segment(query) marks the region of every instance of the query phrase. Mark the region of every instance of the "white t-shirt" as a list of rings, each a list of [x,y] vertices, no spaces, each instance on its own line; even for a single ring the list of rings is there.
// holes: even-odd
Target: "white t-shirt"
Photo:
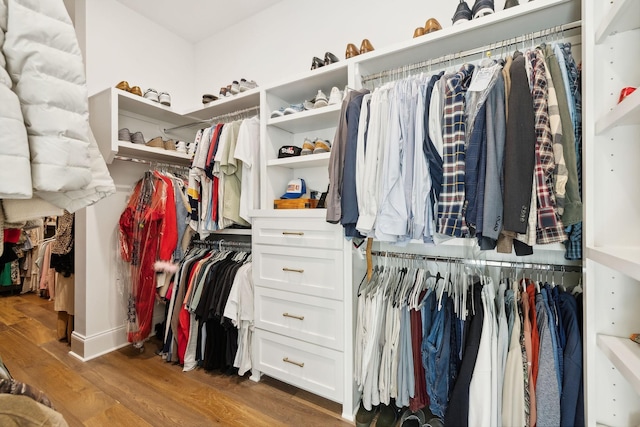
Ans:
[[[254,117],[249,119],[244,120],[240,127],[238,135],[237,143],[234,155],[236,159],[242,161],[242,174],[240,204],[240,209],[239,213],[241,218],[250,223],[252,222],[249,214],[252,209],[258,208],[259,204],[259,184],[260,136],[260,125],[258,117]]]

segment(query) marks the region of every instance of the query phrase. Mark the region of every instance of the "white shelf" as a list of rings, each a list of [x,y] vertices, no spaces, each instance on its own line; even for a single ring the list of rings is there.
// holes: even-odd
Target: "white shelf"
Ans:
[[[632,386],[636,392],[640,397],[640,345],[632,341],[628,338],[624,338],[599,334],[597,337],[597,344],[600,349],[608,358],[622,375]]]
[[[261,217],[266,218],[280,218],[284,217],[291,218],[319,218],[326,219],[327,210],[322,208],[317,208],[315,209],[266,209],[254,210],[250,212],[251,218],[257,218]]]
[[[586,257],[598,263],[606,266],[612,269],[617,270],[636,280],[640,281],[640,247],[627,247],[606,246],[602,247],[586,247]]]
[[[599,135],[614,127],[628,125],[636,125],[640,124],[640,90],[636,90],[630,95],[626,97],[623,101],[618,104],[609,112],[596,122],[595,133]]]
[[[251,236],[252,231],[251,228],[241,229],[230,228],[226,228],[226,229],[219,230],[211,232],[212,235],[242,235]]]
[[[153,147],[147,147],[146,145],[136,144],[126,141],[117,141],[118,150],[116,155],[126,157],[166,163],[173,163],[185,165],[190,165],[192,157],[185,153]]]
[[[303,73],[293,78],[270,85],[265,89],[268,94],[272,94],[290,103],[300,103],[304,100],[308,100],[313,99],[316,95],[318,90],[322,90],[328,96],[332,87],[337,87],[342,91],[348,83],[348,67],[346,61],[341,61],[336,63]]]
[[[302,156],[298,156],[286,158],[274,159],[267,162],[267,166],[272,167],[282,167],[292,169],[301,169],[328,166],[331,153],[321,153],[317,154],[313,154]]]
[[[200,120],[207,120],[219,116],[231,113],[253,107],[259,107],[260,103],[260,87],[259,87],[228,97],[220,98],[207,104],[206,106],[184,112],[183,115],[193,122],[193,119]]]
[[[130,93],[115,88],[111,88],[111,92],[117,95],[117,103],[119,111],[127,111],[139,115],[151,118],[158,121],[172,123],[178,125],[187,124],[193,120],[175,111],[170,107],[164,105]]]
[[[551,28],[580,20],[581,16],[580,3],[570,0],[538,0],[530,2],[521,1],[519,6],[499,11],[493,14],[445,28],[405,42],[354,57],[362,72],[368,75],[386,70],[435,58],[473,48],[492,44],[499,40],[506,40],[544,29]]]
[[[293,133],[310,132],[315,130],[333,127],[337,127],[341,109],[341,103],[330,105],[320,108],[269,119],[267,125],[276,127],[289,132]]]
[[[637,0],[616,0],[609,12],[602,21],[596,32],[595,39],[595,43],[601,43],[609,36],[617,33],[640,28],[640,2]]]

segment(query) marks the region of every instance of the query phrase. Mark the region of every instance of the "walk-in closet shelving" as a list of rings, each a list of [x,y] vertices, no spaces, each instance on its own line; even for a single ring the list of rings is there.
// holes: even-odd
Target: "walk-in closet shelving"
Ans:
[[[586,260],[585,291],[586,403],[588,425],[639,425],[640,419],[640,346],[629,339],[629,334],[640,332],[640,208],[640,194],[637,190],[640,174],[637,163],[640,152],[640,95],[637,91],[618,103],[621,88],[640,86],[640,70],[637,66],[637,48],[640,44],[640,3],[636,0],[619,0],[608,2],[594,2],[583,0],[583,39],[583,91],[585,95],[583,105],[583,166],[585,201],[585,254]]]
[[[259,106],[261,87],[257,87],[238,94],[227,97],[222,97],[203,106],[195,109],[191,109],[184,111],[184,115],[193,119],[208,120],[214,117],[235,112],[253,107]]]
[[[333,87],[343,90],[348,86],[348,65],[346,61],[332,64],[315,70],[311,70],[293,79],[266,86],[261,104],[262,119],[261,124],[261,131],[264,167],[261,177],[263,184],[261,206],[268,209],[273,206],[273,200],[279,198],[284,192],[289,181],[295,178],[304,178],[308,189],[320,192],[326,191],[328,183],[328,175],[329,153],[322,153],[278,159],[278,151],[281,146],[291,145],[302,147],[305,138],[313,141],[317,138],[332,141],[339,121],[341,102],[334,104],[272,118],[271,113],[278,109],[314,99],[320,89],[328,98]]]

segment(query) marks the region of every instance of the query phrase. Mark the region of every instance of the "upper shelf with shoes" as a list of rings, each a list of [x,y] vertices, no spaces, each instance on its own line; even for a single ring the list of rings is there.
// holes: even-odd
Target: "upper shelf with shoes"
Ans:
[[[527,2],[521,0],[519,5],[467,21],[416,37],[399,44],[375,50],[364,55],[358,55],[355,59],[358,74],[364,76],[378,73],[382,71],[448,55],[456,62],[454,53],[489,45],[521,36],[528,33],[539,31],[541,26],[551,28],[581,19],[580,2],[575,0],[538,0]],[[451,17],[456,11],[453,1],[452,2]]]
[[[184,115],[194,119],[207,120],[216,117],[259,106],[260,104],[260,87],[256,87],[247,91],[241,92],[236,95],[225,97],[220,97],[210,102],[199,108],[191,110],[185,111]]]

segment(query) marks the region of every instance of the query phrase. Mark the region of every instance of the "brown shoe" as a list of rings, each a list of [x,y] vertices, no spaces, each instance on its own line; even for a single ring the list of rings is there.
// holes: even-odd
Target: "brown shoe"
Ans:
[[[423,27],[419,27],[414,30],[413,38],[415,38],[421,36],[425,34],[425,30]]]
[[[164,149],[164,143],[163,138],[159,136],[152,139],[144,144],[148,147],[152,147],[157,148]]]
[[[426,21],[424,29],[425,33],[426,34],[439,30],[443,29],[442,28],[439,22],[434,18],[430,18]]]
[[[130,91],[130,87],[127,81],[120,81],[115,87],[121,90],[128,91]]]
[[[362,41],[359,53],[362,54],[375,50],[371,43],[368,39],[363,39],[363,41]]]
[[[143,96],[141,88],[139,86],[135,86],[130,88],[129,92],[135,95],[142,96]]]
[[[346,59],[359,55],[359,53],[360,53],[355,45],[351,43],[350,42],[347,46],[345,56]]]
[[[172,139],[168,139],[170,140],[164,141],[164,149],[167,150],[176,151],[176,144],[174,140]]]

